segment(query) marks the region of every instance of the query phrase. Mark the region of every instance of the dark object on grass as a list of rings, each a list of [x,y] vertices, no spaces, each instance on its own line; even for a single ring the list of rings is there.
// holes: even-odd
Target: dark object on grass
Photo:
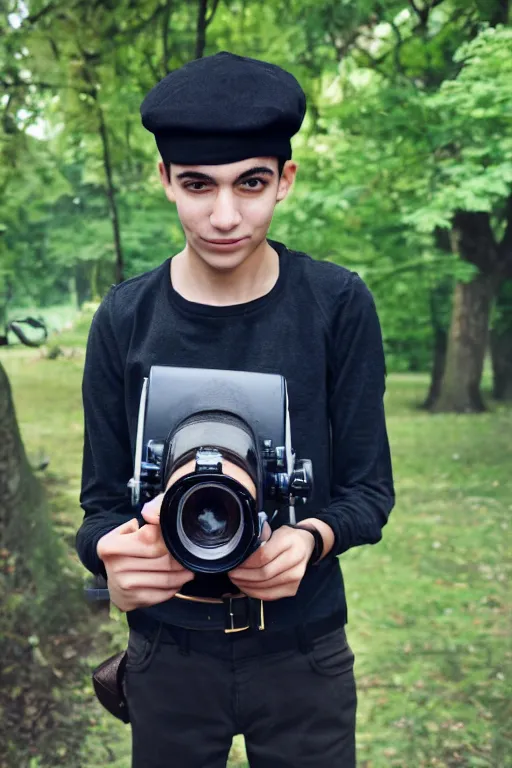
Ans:
[[[54,360],[64,355],[62,348],[57,344],[49,346],[46,354],[46,358],[50,360]]]
[[[124,693],[123,684],[123,680],[126,663],[127,655],[126,651],[122,651],[110,657],[99,665],[93,672],[92,677],[94,689],[97,697],[103,707],[113,715],[125,723],[130,723],[127,702]]]
[[[33,472],[44,471],[47,469],[50,463],[50,458],[47,456],[41,455],[36,459],[29,460],[29,462]]]
[[[125,723],[129,723],[129,714],[123,687],[123,680],[128,652],[125,650],[110,657],[104,661],[93,670],[92,677],[93,685],[97,698],[104,708],[114,716]],[[102,575],[96,575],[89,583],[85,590],[87,598],[94,606],[101,605],[103,601],[107,601],[108,606],[109,595],[107,581]]]
[[[9,345],[8,336],[10,330],[16,335],[20,342],[26,346],[33,347],[38,347],[46,342],[48,335],[47,326],[42,318],[25,317],[27,318],[9,321],[6,325],[4,335],[0,335],[0,346],[5,346]],[[39,338],[34,340],[27,336],[22,325],[26,325],[39,330],[43,333]]]

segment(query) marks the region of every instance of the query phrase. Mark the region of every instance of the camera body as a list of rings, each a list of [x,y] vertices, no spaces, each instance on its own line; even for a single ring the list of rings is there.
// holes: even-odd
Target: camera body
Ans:
[[[160,515],[162,534],[170,553],[186,567],[198,573],[223,573],[236,567],[259,546],[264,523],[295,522],[295,503],[306,503],[312,492],[313,479],[311,462],[307,459],[297,460],[292,447],[286,382],[283,376],[273,374],[164,366],[153,366],[143,385],[139,410],[133,479],[129,483],[133,506],[143,503],[164,492]],[[224,471],[226,465],[236,465],[248,480],[244,483]]]

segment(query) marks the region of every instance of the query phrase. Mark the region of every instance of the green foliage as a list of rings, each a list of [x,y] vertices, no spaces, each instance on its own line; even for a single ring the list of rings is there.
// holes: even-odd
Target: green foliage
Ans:
[[[490,211],[497,233],[503,231],[504,203],[512,185],[510,117],[511,28],[495,25],[504,18],[500,4],[443,0],[429,9],[394,0],[346,2],[301,0],[270,3],[234,0],[219,5],[207,30],[206,54],[221,49],[268,59],[289,68],[304,85],[310,106],[304,127],[293,143],[300,170],[294,194],[276,212],[271,235],[321,259],[331,259],[358,271],[373,289],[382,316],[392,369],[427,368],[432,331],[431,292],[446,279],[468,279],[471,271],[453,255],[439,251],[435,231],[450,228],[457,209]],[[31,2],[19,28],[5,27],[6,82],[9,95],[3,119],[4,187],[10,193],[2,211],[0,294],[13,303],[36,302],[40,305],[99,298],[115,279],[115,257],[106,162],[111,166],[126,277],[151,268],[182,247],[183,238],[175,212],[158,187],[154,141],[141,126],[138,112],[141,99],[158,78],[195,55],[198,4],[144,1],[135,8],[126,0],[93,9],[82,1],[65,10]]]
[[[453,59],[462,66],[456,79],[443,82],[438,92],[426,99],[427,109],[432,111],[431,124],[437,123],[437,128],[430,132],[435,149],[435,164],[433,171],[431,198],[428,204],[415,212],[414,219],[420,228],[425,229],[426,220],[430,220],[430,226],[447,226],[456,210],[488,212],[498,216],[504,200],[508,198],[512,188],[512,28],[486,28],[473,40],[461,46]]]

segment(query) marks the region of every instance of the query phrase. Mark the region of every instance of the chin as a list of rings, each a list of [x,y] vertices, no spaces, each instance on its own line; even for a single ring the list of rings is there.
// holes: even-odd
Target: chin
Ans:
[[[232,254],[211,254],[199,253],[201,259],[210,267],[219,271],[225,271],[234,269],[241,265],[247,258],[248,254],[230,253]]]

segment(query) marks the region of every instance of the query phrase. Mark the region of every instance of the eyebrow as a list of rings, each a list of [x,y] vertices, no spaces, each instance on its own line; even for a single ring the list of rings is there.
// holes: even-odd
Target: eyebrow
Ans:
[[[264,166],[258,166],[245,171],[236,178],[234,183],[237,183],[256,174],[263,174],[271,176],[274,176],[274,172],[271,168]],[[177,179],[191,179],[216,183],[214,178],[204,173],[193,171],[185,171],[178,174]]]

